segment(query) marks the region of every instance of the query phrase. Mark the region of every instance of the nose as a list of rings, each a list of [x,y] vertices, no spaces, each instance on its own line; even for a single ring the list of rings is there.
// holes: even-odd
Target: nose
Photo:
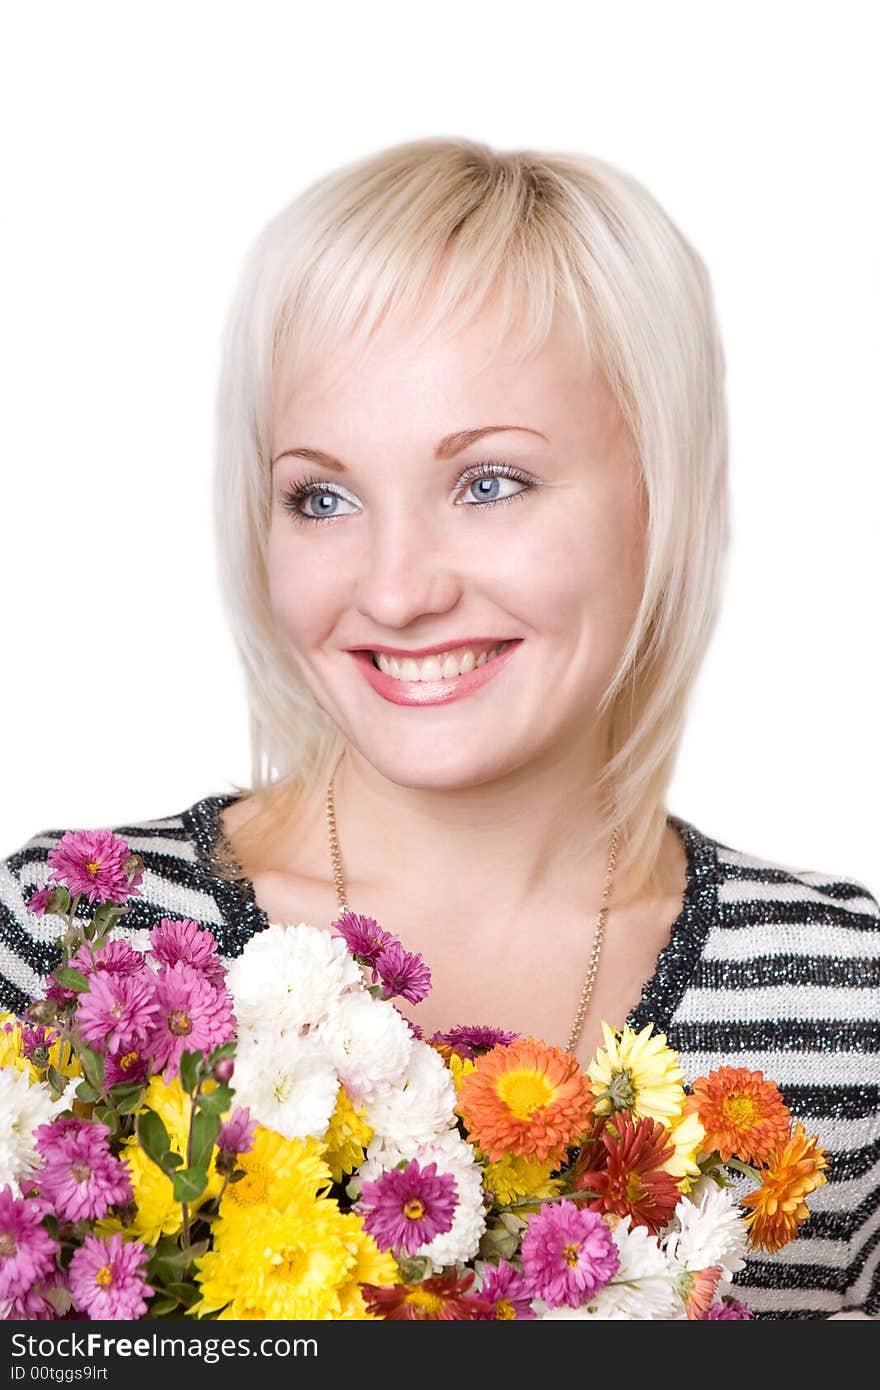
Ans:
[[[422,615],[444,613],[454,608],[462,593],[462,576],[449,539],[441,523],[433,522],[412,509],[395,511],[372,526],[354,591],[357,609],[379,629],[404,629],[415,624]]]

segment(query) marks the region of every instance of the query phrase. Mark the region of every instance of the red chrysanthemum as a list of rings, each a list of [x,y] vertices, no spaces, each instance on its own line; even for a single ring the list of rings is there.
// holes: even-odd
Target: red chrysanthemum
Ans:
[[[657,1121],[645,1116],[634,1121],[630,1112],[618,1112],[601,1134],[605,1153],[603,1167],[579,1173],[575,1181],[575,1190],[588,1190],[597,1195],[588,1203],[592,1210],[613,1213],[621,1217],[631,1215],[633,1226],[643,1225],[654,1235],[669,1221],[681,1196],[676,1179],[661,1166],[673,1155],[674,1147],[669,1141],[669,1131]]]
[[[703,1148],[708,1151],[716,1150],[724,1163],[734,1156],[746,1163],[764,1163],[775,1150],[788,1139],[792,1118],[775,1083],[765,1079],[761,1071],[723,1066],[695,1081],[685,1105],[685,1113],[696,1112],[706,1132]]]
[[[470,1139],[494,1162],[510,1154],[533,1158],[542,1163],[559,1161],[591,1124],[593,1098],[589,1083],[570,1053],[527,1036],[507,1045],[499,1045],[476,1059],[474,1070],[460,1079],[457,1109],[465,1123]]]
[[[473,1320],[484,1319],[491,1309],[489,1301],[469,1293],[476,1273],[472,1270],[459,1279],[455,1275],[435,1276],[415,1285],[399,1284],[380,1286],[367,1283],[360,1286],[368,1311],[375,1316],[387,1320]]]

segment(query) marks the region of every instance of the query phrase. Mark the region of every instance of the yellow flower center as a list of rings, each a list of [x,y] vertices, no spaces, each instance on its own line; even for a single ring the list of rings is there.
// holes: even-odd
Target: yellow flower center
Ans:
[[[94,877],[99,871],[102,865],[97,861],[87,861],[85,866],[88,872]]]
[[[411,1219],[418,1219],[425,1215],[425,1206],[419,1198],[413,1197],[406,1202],[403,1209],[405,1216]]]
[[[495,1305],[493,1311],[493,1320],[516,1320],[515,1308],[508,1300],[500,1299]]]
[[[123,1015],[124,1007],[120,1001],[116,1001],[111,1006],[110,1013],[113,1018],[118,1019]]]
[[[102,1287],[108,1287],[112,1285],[113,1281],[113,1276],[111,1267],[106,1265],[97,1271],[95,1278],[96,1283]]]
[[[499,1079],[498,1092],[501,1099],[517,1119],[527,1120],[546,1107],[554,1097],[554,1091],[543,1074],[536,1072],[519,1071],[506,1074]]]
[[[405,1297],[405,1301],[424,1309],[429,1313],[437,1313],[442,1309],[443,1303],[442,1297],[420,1286],[416,1286],[408,1291]]]
[[[246,1176],[237,1182],[227,1187],[224,1201],[230,1200],[239,1205],[247,1207],[264,1204],[267,1200],[271,1178],[270,1172],[264,1166],[256,1166],[246,1171]]]
[[[302,1276],[307,1257],[301,1247],[285,1247],[273,1256],[271,1260],[273,1271],[277,1278],[287,1281],[298,1281]]]
[[[631,1173],[627,1176],[626,1185],[626,1195],[630,1205],[635,1205],[642,1196],[642,1182],[639,1173]]]
[[[179,1009],[171,1012],[168,1018],[168,1028],[172,1035],[177,1036],[184,1036],[192,1033],[192,1022],[190,1017],[185,1010]]]
[[[126,1071],[136,1063],[139,1059],[139,1054],[134,1051],[125,1055],[119,1059],[119,1065],[121,1070]]]
[[[728,1121],[738,1128],[744,1128],[754,1125],[759,1116],[755,1101],[751,1095],[734,1092],[725,1097],[722,1103],[722,1111]]]
[[[561,1253],[564,1260],[570,1267],[574,1267],[578,1261],[579,1246],[576,1244],[569,1244],[564,1246]]]

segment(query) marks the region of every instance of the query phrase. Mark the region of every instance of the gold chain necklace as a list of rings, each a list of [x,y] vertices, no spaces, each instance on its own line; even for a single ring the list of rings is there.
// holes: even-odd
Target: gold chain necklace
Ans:
[[[616,864],[619,833],[619,826],[614,826],[608,864],[602,896],[602,905],[598,914],[590,956],[576,1014],[566,1045],[566,1050],[572,1054],[579,1040],[590,1001],[596,976],[603,943],[608,909],[608,900]],[[327,789],[326,805],[331,857],[338,903],[343,914],[352,911],[347,901],[336,826],[332,781],[332,777]]]

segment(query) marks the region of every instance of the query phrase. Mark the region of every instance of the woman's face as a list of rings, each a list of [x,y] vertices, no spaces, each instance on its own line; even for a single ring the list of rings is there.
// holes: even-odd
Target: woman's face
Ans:
[[[611,676],[637,610],[643,583],[645,518],[638,476],[623,422],[604,380],[591,372],[569,317],[558,313],[546,345],[525,362],[491,349],[495,320],[484,315],[459,334],[416,344],[404,325],[387,323],[364,355],[339,356],[296,382],[279,373],[273,427],[272,506],[268,556],[271,603],[282,635],[312,693],[346,739],[381,775],[402,786],[441,789],[478,785],[535,764],[576,757],[581,769],[603,765],[606,732],[597,726],[596,705]],[[493,659],[482,655],[504,643],[512,644]],[[378,671],[371,654],[387,649]]]

